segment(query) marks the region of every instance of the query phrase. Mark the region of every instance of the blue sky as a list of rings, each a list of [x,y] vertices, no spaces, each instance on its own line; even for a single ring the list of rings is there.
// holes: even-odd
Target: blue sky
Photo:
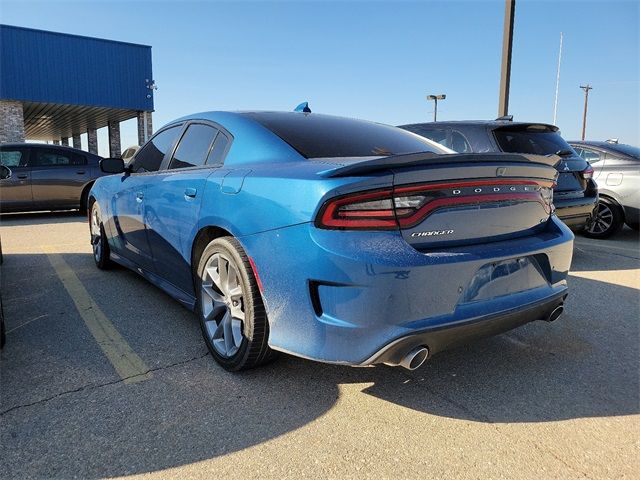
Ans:
[[[393,124],[431,120],[434,103],[424,100],[427,93],[447,93],[447,99],[439,104],[438,119],[489,119],[497,117],[504,1],[437,2],[213,2],[135,2],[127,1],[37,2],[0,0],[0,23],[141,43],[152,45],[156,91],[154,122],[156,127],[182,115],[204,110],[291,109],[302,100],[309,100],[312,111],[363,118]],[[580,137],[584,93],[578,86],[588,82],[595,88],[590,92],[587,137],[593,139],[619,138],[626,143],[640,145],[640,37],[640,2],[594,2],[562,1],[550,2],[517,0],[510,105],[516,120],[552,122],[559,35],[564,32],[563,54],[557,123],[566,139]],[[122,125],[123,147],[136,142],[135,120]],[[100,133],[101,151],[106,147],[105,131]]]

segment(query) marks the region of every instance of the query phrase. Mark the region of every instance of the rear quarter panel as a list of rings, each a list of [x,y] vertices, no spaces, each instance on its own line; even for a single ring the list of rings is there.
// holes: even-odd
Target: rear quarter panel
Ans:
[[[390,172],[359,178],[323,178],[317,173],[337,165],[305,160],[283,164],[254,164],[235,169],[222,168],[212,173],[207,180],[198,229],[208,226],[216,226],[224,229],[239,237],[313,221],[317,212],[327,197],[362,189],[371,189],[391,185],[392,177]],[[233,184],[233,188],[226,187]]]

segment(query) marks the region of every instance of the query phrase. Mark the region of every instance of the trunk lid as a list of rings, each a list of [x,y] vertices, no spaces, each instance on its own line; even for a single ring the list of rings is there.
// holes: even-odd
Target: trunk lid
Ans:
[[[544,156],[491,153],[487,154],[457,154],[447,155],[417,154],[382,157],[360,161],[345,161],[342,166],[323,172],[324,177],[368,176],[383,171],[393,173],[392,186],[370,191],[362,191],[335,198],[321,209],[317,224],[325,228],[398,229],[407,242],[419,250],[488,242],[530,235],[543,229],[553,211],[552,190],[557,174],[555,167],[560,158],[556,156]]]

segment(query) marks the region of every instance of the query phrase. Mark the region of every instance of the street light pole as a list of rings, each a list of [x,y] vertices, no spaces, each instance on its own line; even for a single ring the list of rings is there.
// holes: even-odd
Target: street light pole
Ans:
[[[445,94],[441,94],[439,95],[429,95],[427,96],[427,100],[432,100],[435,102],[434,115],[434,120],[432,121],[436,122],[437,120],[437,108],[438,100],[442,100],[446,99],[446,95]]]
[[[508,116],[510,81],[512,50],[516,0],[505,0],[505,11],[503,31],[503,38],[502,57],[499,102],[499,110],[498,117]]]
[[[579,87],[585,91],[585,98],[583,116],[583,120],[582,133],[581,140],[585,141],[586,125],[588,102],[589,90],[594,89],[588,84],[585,86],[581,86]]]

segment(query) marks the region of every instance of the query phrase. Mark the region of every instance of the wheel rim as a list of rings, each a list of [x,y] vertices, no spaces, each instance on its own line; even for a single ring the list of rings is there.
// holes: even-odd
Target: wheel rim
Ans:
[[[98,209],[95,205],[92,210],[91,217],[90,227],[91,237],[91,242],[93,250],[94,257],[96,261],[100,261],[102,250],[100,219]]]
[[[226,358],[231,357],[237,353],[244,339],[243,328],[245,316],[244,305],[244,296],[238,268],[233,261],[221,253],[214,253],[207,262],[202,275],[201,300],[201,309],[204,320],[205,330],[209,340],[217,353]]]
[[[613,223],[613,212],[611,208],[607,205],[603,203],[599,203],[595,212],[589,224],[587,229],[589,233],[600,234],[605,232],[610,229]]]

